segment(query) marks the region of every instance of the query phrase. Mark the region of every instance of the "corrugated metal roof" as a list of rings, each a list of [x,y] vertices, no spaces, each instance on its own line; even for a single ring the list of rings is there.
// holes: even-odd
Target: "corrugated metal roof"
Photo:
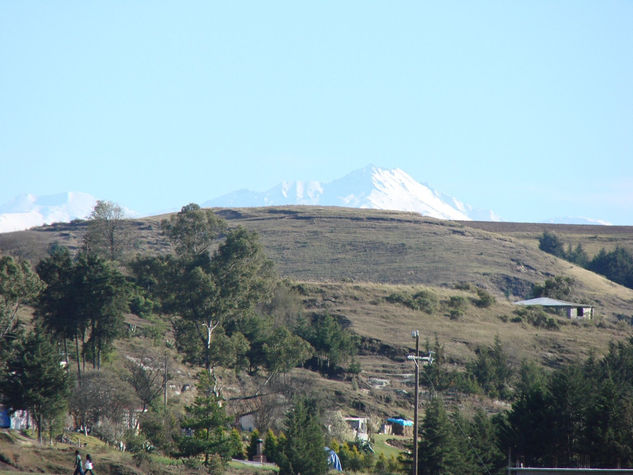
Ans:
[[[580,303],[575,303],[559,300],[554,299],[547,297],[541,297],[537,298],[514,302],[515,305],[521,305],[528,306],[537,305],[541,306],[562,307],[591,307],[591,305]]]

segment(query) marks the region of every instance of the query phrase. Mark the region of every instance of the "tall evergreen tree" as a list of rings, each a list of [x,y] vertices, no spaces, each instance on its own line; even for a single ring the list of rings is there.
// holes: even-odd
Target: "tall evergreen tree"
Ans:
[[[336,319],[328,314],[323,315],[318,315],[311,319],[303,321],[298,330],[299,335],[311,344],[314,348],[319,369],[324,373],[328,373],[334,371],[340,363],[342,363],[355,355],[358,347],[358,343],[355,336],[347,330],[343,329]]]
[[[207,372],[200,372],[197,387],[197,394],[193,404],[185,408],[186,415],[181,424],[184,429],[191,431],[191,435],[182,436],[177,440],[182,456],[193,456],[204,455],[206,465],[210,463],[211,455],[218,454],[225,462],[230,458],[232,449],[230,433],[228,425],[229,421],[221,401],[214,391],[214,383]]]
[[[49,424],[65,409],[70,390],[70,380],[66,369],[62,366],[60,354],[56,347],[42,330],[37,327],[18,347],[8,362],[4,374],[0,375],[0,396],[3,404],[7,406],[11,412],[18,410],[28,410],[36,421],[39,441],[42,442],[42,433],[45,423]]]
[[[464,460],[458,449],[458,444],[455,438],[452,426],[441,399],[436,397],[431,400],[427,406],[421,429],[421,440],[419,446],[419,473],[425,475],[433,475],[450,474],[457,475],[462,473]]]
[[[555,466],[578,466],[581,462],[581,454],[585,449],[583,442],[586,420],[585,413],[587,406],[591,401],[589,387],[582,370],[578,365],[556,371],[550,378],[549,384],[550,426],[552,431],[551,436],[552,443],[551,450],[553,454]]]
[[[600,274],[615,282],[633,289],[633,256],[627,250],[622,247],[618,246],[615,250],[608,252],[603,249],[594,257],[588,265],[588,269],[592,271]]]
[[[38,264],[37,269],[40,276],[47,286],[38,300],[36,312],[44,327],[58,338],[65,345],[67,339],[74,339],[78,378],[81,382],[81,355],[90,356],[94,367],[100,367],[102,354],[109,352],[113,341],[120,333],[123,323],[123,313],[127,310],[128,294],[128,285],[122,274],[109,263],[95,255],[81,254],[73,261],[68,250],[61,248]]]
[[[505,465],[505,457],[499,446],[499,436],[494,423],[480,407],[475,413],[472,420],[468,425],[467,432],[470,448],[473,454],[474,465],[479,473],[488,474],[498,473]]]
[[[499,397],[505,399],[509,398],[510,394],[509,387],[510,378],[512,375],[512,370],[509,363],[507,355],[503,349],[500,339],[496,335],[493,347],[480,347],[475,350],[476,356],[475,360],[467,364],[467,371],[472,374],[475,379],[484,392],[492,397]]]
[[[297,400],[287,415],[285,425],[285,440],[280,440],[280,444],[277,463],[280,467],[280,475],[319,475],[327,473],[328,469],[323,431],[319,422],[317,406],[315,401],[306,398],[302,398]]]
[[[557,235],[553,233],[548,231],[544,231],[542,236],[539,239],[539,249],[556,256],[556,257],[565,258],[565,254],[564,245],[561,239]]]

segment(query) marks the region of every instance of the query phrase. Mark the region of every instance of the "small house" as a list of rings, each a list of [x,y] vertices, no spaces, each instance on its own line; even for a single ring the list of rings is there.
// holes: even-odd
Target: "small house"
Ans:
[[[515,305],[526,306],[538,306],[563,310],[569,319],[591,319],[593,314],[593,308],[591,305],[580,303],[575,303],[554,299],[547,297],[541,297],[520,301],[514,303]]]

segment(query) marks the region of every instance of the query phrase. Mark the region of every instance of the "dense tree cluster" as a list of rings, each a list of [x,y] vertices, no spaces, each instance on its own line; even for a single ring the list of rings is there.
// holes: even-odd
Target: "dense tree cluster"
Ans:
[[[506,454],[511,454],[512,462],[535,467],[583,467],[606,468],[633,466],[633,339],[626,342],[612,344],[607,355],[600,360],[590,357],[585,361],[547,373],[530,363],[523,363],[517,374],[512,374],[514,390],[511,409],[491,417],[478,410],[469,421],[458,412],[448,414],[440,394],[427,403],[420,433],[421,440],[419,451],[420,474],[461,473],[505,473]],[[504,367],[502,362],[493,366]]]
[[[69,340],[74,343],[78,380],[81,381],[81,368],[80,361],[88,359],[95,368],[100,368],[102,357],[111,351],[114,340],[122,334],[124,320],[123,316],[128,308],[129,285],[122,273],[109,262],[95,254],[81,253],[73,258],[67,248],[58,248],[52,254],[37,265],[37,272],[46,286],[36,304],[36,314],[43,327],[63,345],[66,361],[69,361],[69,352],[66,345]]]

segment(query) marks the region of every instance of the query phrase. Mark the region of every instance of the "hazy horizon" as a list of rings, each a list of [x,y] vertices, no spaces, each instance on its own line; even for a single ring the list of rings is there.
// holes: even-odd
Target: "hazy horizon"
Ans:
[[[583,217],[633,225],[633,3],[576,1],[544,2],[443,2],[429,5],[410,1],[386,4],[322,2],[312,4],[289,2],[219,4],[197,1],[182,3],[144,1],[114,6],[108,2],[5,2],[0,5],[0,57],[4,74],[0,74],[0,161],[2,178],[0,205],[28,192],[39,196],[77,190],[119,203],[144,215],[173,208],[174,203],[202,202],[239,189],[266,191],[283,181],[310,180],[329,182],[371,163],[384,168],[400,168],[418,181],[477,208],[491,209],[508,221],[537,221],[546,217]]]

